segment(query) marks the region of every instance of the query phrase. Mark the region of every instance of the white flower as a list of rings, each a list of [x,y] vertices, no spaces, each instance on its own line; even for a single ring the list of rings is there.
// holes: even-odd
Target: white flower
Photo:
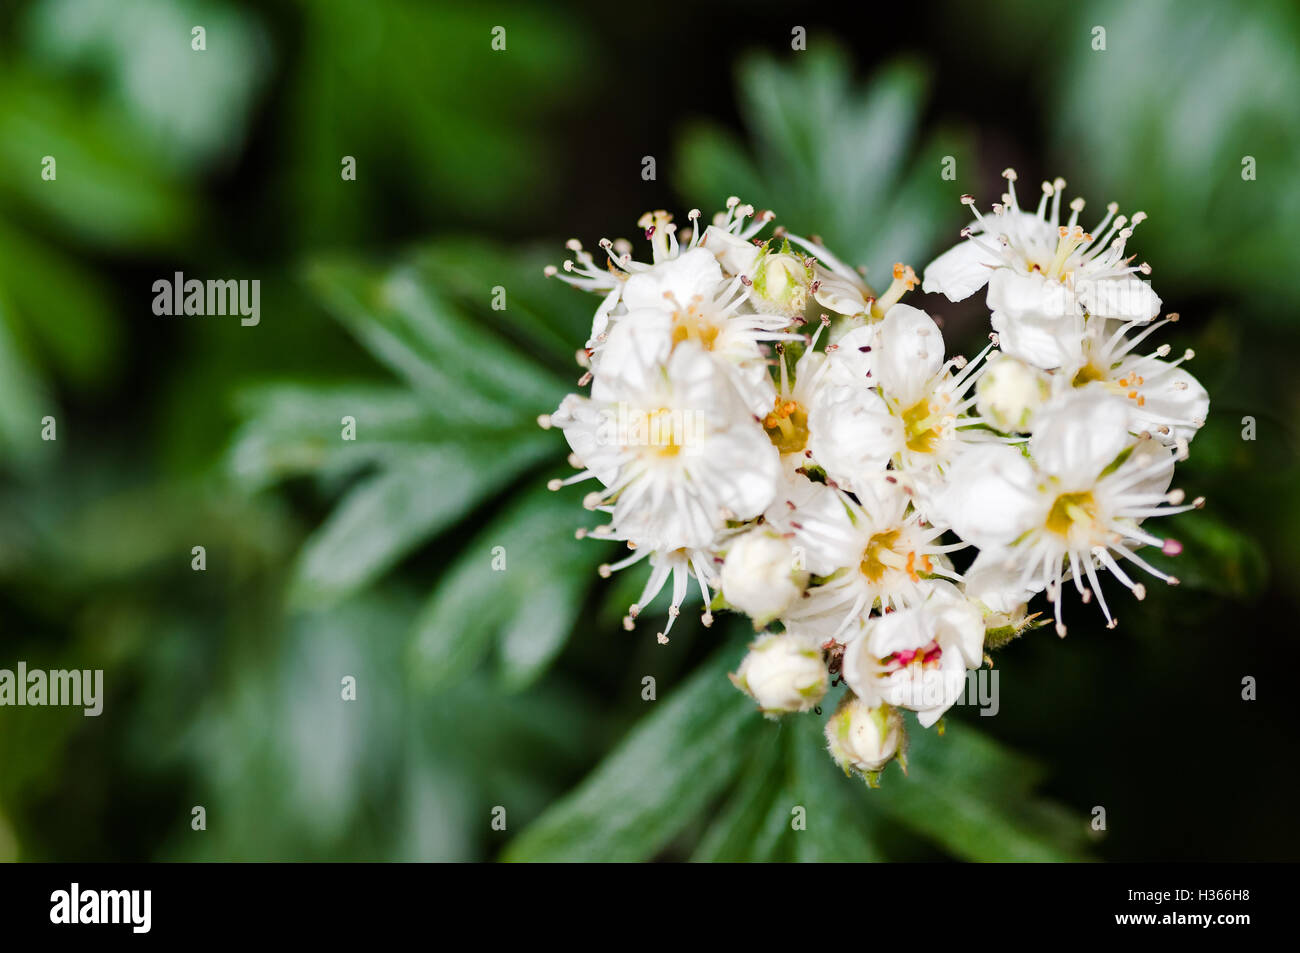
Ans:
[[[1055,368],[1073,363],[1079,359],[1084,322],[1083,315],[1075,304],[1067,299],[1071,290],[1036,273],[1028,277],[1005,268],[995,270],[989,281],[987,303],[992,312],[990,320],[1000,348],[1004,353],[1042,368]]]
[[[1016,174],[1010,168],[1003,173],[1009,189],[988,219],[979,213],[971,196],[963,196],[962,202],[971,207],[977,220],[961,232],[966,240],[943,254],[926,268],[923,291],[944,293],[950,300],[959,302],[988,284],[988,302],[1002,351],[1047,370],[1067,363],[1077,354],[1083,314],[1129,321],[1150,321],[1159,313],[1160,299],[1139,276],[1151,273],[1147,264],[1133,266],[1125,255],[1126,242],[1146,214],[1138,212],[1131,219],[1115,215],[1119,207],[1112,202],[1100,223],[1088,233],[1077,222],[1085,203],[1078,197],[1069,204],[1070,217],[1063,225],[1060,218],[1064,180],[1043,184],[1043,193],[1034,215],[1020,210],[1015,190]]]
[[[1084,202],[1076,198],[1062,221],[1063,180],[1047,183],[1035,213],[1020,210],[1010,169],[1006,194],[988,217],[976,212],[961,244],[930,263],[923,286],[958,301],[987,286],[992,341],[972,361],[947,355],[938,323],[922,310],[899,302],[918,280],[902,263],[882,294],[816,241],[776,231],[767,241],[755,237],[773,217],[733,198],[706,229],[696,209],[680,239],[667,212],[648,213],[641,221],[653,260],[635,262],[628,242],[600,242],[608,258],[600,268],[575,240],[563,280],[603,295],[580,360],[591,397],[571,395],[541,424],[563,429],[577,474],[551,488],[592,479],[602,486],[583,501],[610,518],[588,534],[626,543],[630,554],[599,569],[602,576],[648,561],[649,577],[623,622],[628,629],[668,589],[664,643],[694,581],[710,625],[714,589],[759,629],[779,620],[785,632],[759,636],[731,679],[769,715],[812,709],[827,693],[833,671],[849,686],[825,730],[830,753],[847,771],[874,777],[903,746],[902,708],[930,727],[962,696],[968,670],[1039,622],[1030,600],[1045,589],[1061,636],[1065,578],[1114,625],[1097,573],[1105,569],[1142,599],[1146,589],[1126,574],[1125,561],[1174,584],[1138,554],[1147,545],[1176,556],[1182,545],[1148,530],[1147,520],[1203,505],[1170,488],[1174,468],[1208,413],[1208,394],[1164,345],[1136,354],[1145,340],[1177,315],[1155,322],[1161,303],[1124,249],[1143,213],[1126,220],[1113,204],[1092,234],[1077,224]],[[948,553],[978,547],[965,573],[957,572]],[[820,318],[811,337],[799,330]]]
[[[779,316],[755,314],[749,306],[749,292],[738,278],[725,280],[717,262],[707,250],[697,247],[662,265],[629,278],[623,300],[636,308],[618,319],[594,351],[592,365],[594,377],[592,396],[604,400],[627,384],[644,387],[665,363],[677,345],[691,341],[716,359],[752,413],[762,414],[772,406],[774,391],[761,345],[769,342],[803,339],[801,334],[785,332],[789,320]]]
[[[586,349],[595,349],[604,339],[610,322],[665,291],[686,292],[678,297],[687,302],[696,291],[687,291],[677,283],[666,283],[652,276],[647,281],[632,284],[632,301],[628,303],[626,295],[630,279],[649,272],[703,243],[705,232],[698,227],[699,209],[694,209],[687,215],[692,224],[687,245],[680,245],[676,234],[677,228],[670,214],[662,210],[645,213],[638,222],[652,247],[652,261],[648,263],[632,259],[632,244],[624,239],[616,241],[601,239],[600,246],[608,258],[607,267],[598,267],[594,258],[576,238],[565,243],[574,256],[563,263],[563,273],[554,266],[547,266],[544,273],[549,277],[556,277],[577,288],[602,294],[603,298],[596,311]],[[771,213],[763,213],[747,226],[744,219],[754,214],[753,206],[741,205],[737,197],[728,199],[727,211],[715,217],[717,225],[709,230],[723,233],[733,240],[745,243],[772,219]],[[678,272],[679,276],[690,286],[690,276],[685,272]],[[723,239],[715,238],[715,244],[723,244]]]
[[[820,649],[814,641],[789,633],[778,635],[768,633],[761,636],[753,643],[737,672],[729,676],[735,686],[754,699],[765,714],[772,716],[784,713],[809,711],[821,701],[829,688],[829,674]]]
[[[1047,375],[1039,369],[1007,355],[1000,355],[990,359],[989,365],[976,385],[977,409],[981,418],[996,429],[1006,433],[1026,433],[1031,430],[1034,414],[1050,396],[1051,386]]]
[[[886,468],[897,447],[897,424],[884,401],[873,388],[859,384],[845,385],[830,381],[819,391],[807,410],[810,455],[826,472],[828,478],[845,489],[851,490]]]
[[[1177,580],[1152,567],[1134,551],[1145,545],[1159,546],[1172,555],[1180,548],[1176,542],[1156,537],[1140,525],[1149,517],[1175,514],[1204,504],[1201,499],[1182,506],[1182,491],[1167,491],[1175,463],[1184,448],[1169,448],[1150,438],[1133,439],[1128,432],[1129,411],[1124,401],[1102,390],[1083,388],[1061,395],[1042,410],[1027,448],[1032,462],[1013,447],[994,447],[966,457],[950,475],[950,488],[944,502],[955,531],[981,548],[998,549],[1021,570],[1014,587],[1049,591],[1059,634],[1066,634],[1061,617],[1061,589],[1066,570],[1085,601],[1095,594],[1111,628],[1115,623],[1098,583],[1097,568],[1106,569],[1141,599],[1146,589],[1128,577],[1115,557],[1129,561],[1171,584]],[[979,512],[962,514],[963,508]]]
[[[855,771],[871,778],[899,753],[903,733],[902,716],[888,704],[870,705],[860,698],[846,693],[839,706],[826,725],[825,734],[831,756],[846,774]]]
[[[667,308],[674,310],[686,307],[689,303],[702,299],[712,300],[724,284],[724,276],[715,258],[706,249],[690,248],[649,268],[632,274],[625,280],[622,301],[628,311]]]
[[[764,511],[773,500],[780,471],[777,452],[708,353],[692,342],[683,342],[673,349],[660,373],[613,381],[601,401],[570,394],[549,421],[562,429],[580,464],[587,468],[568,480],[551,483],[555,487],[595,477],[606,489],[588,495],[586,506],[611,511],[616,532],[646,551],[707,548],[729,519],[749,520]]]
[[[861,360],[840,357],[843,347],[829,354],[814,350],[827,325],[825,319],[808,342],[795,367],[792,382],[785,354],[781,354],[779,378],[774,405],[761,421],[789,470],[798,467],[822,467],[831,481],[851,489],[854,479],[884,469],[891,445],[879,430],[891,426],[886,408],[869,385],[860,384],[853,375],[861,375],[872,357],[853,346],[860,341],[875,340],[874,332],[859,327],[846,338],[846,346],[853,347],[852,354]],[[867,345],[860,350],[872,351]]]
[[[784,611],[802,592],[808,576],[790,542],[772,530],[759,527],[739,535],[728,544],[721,574],[721,589],[726,602],[750,615],[756,628],[761,628]]]
[[[1026,528],[1010,514],[1019,514],[1036,499],[1034,467],[1020,448],[1001,443],[987,443],[968,449],[947,470],[942,488],[934,493],[928,501],[927,513],[936,524],[948,527],[962,539],[982,549],[1010,545]]]
[[[944,545],[937,542],[943,532],[926,524],[897,476],[883,474],[858,489],[859,504],[843,498],[843,506],[849,517],[836,526],[828,521],[819,526],[825,555],[840,568],[812,588],[786,612],[785,619],[825,638],[837,638],[874,609],[885,610],[905,607],[924,600],[932,590],[924,576],[942,575],[957,578],[941,555],[964,544]]]
[[[1191,440],[1204,424],[1209,408],[1209,397],[1204,387],[1181,366],[1195,354],[1190,348],[1174,361],[1163,360],[1171,351],[1170,345],[1162,344],[1150,354],[1134,354],[1133,350],[1157,329],[1178,319],[1178,314],[1171,314],[1164,319],[1148,325],[1130,338],[1141,322],[1118,323],[1097,318],[1087,319],[1079,361],[1065,367],[1054,377],[1060,391],[1067,386],[1103,388],[1127,400],[1130,413],[1129,430],[1147,433],[1168,444]]]
[[[919,724],[928,728],[963,694],[966,669],[981,665],[985,627],[981,611],[948,583],[935,583],[925,603],[870,619],[851,639],[844,654],[842,671],[846,681],[858,696],[873,704],[880,701],[917,711]]]
[[[799,469],[790,469],[797,460],[783,458],[786,468],[774,503],[763,515],[763,524],[780,534],[791,543],[799,567],[814,575],[829,576],[841,567],[846,546],[855,532],[847,501],[842,493],[825,484],[811,480]]]
[[[936,323],[922,310],[903,304],[894,304],[881,322],[877,332],[860,345],[851,332],[829,357],[834,382],[823,389],[822,402],[810,416],[810,427],[822,445],[814,444],[814,453],[833,480],[850,490],[892,461],[900,470],[919,471],[918,491],[928,492],[927,482],[970,442],[987,439],[983,433],[962,429],[965,413],[976,401],[969,392],[985,368],[981,360],[992,344],[971,363],[960,357],[945,361],[943,337]]]

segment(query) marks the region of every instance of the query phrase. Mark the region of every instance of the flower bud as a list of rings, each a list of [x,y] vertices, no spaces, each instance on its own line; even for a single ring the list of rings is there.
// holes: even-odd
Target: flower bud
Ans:
[[[772,716],[784,713],[806,711],[817,705],[829,688],[829,675],[821,652],[812,639],[787,633],[778,635],[768,633],[761,636],[753,643],[737,672],[729,676],[734,685],[754,699],[765,714]]]
[[[780,251],[768,251],[757,263],[752,276],[753,300],[758,309],[793,316],[801,316],[807,307],[813,271],[803,258],[793,253],[787,240]]]
[[[978,412],[1002,432],[1028,432],[1031,428],[1033,416],[1049,395],[1049,383],[1045,374],[1015,358],[1004,355],[991,363],[976,385]]]
[[[761,628],[784,611],[802,594],[808,575],[798,563],[794,547],[779,535],[763,529],[754,529],[738,537],[729,547],[721,573],[721,587],[724,599],[731,605],[747,613],[753,618],[756,628]]]
[[[847,693],[826,725],[825,732],[831,756],[847,775],[854,771],[868,776],[868,780],[898,754],[903,734],[902,718],[898,711],[888,704],[882,704],[874,708],[852,693]]]

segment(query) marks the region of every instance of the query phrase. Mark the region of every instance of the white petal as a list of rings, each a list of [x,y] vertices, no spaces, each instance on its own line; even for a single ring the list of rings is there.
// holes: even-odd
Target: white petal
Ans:
[[[742,422],[711,441],[705,450],[716,482],[713,491],[720,503],[734,514],[735,519],[746,520],[755,518],[770,506],[775,498],[781,470],[779,452],[756,422],[746,425]]]
[[[1004,312],[994,311],[991,317],[991,324],[998,337],[998,346],[1006,354],[1036,367],[1047,370],[1063,367],[1077,367],[1083,363],[1083,337],[1084,321],[1082,316],[1075,314],[1053,317],[1041,316],[1014,318]]]
[[[897,652],[915,650],[925,646],[935,637],[929,626],[930,619],[923,608],[917,607],[891,612],[881,617],[870,626],[868,638],[864,641],[871,654],[878,658],[884,658]]]
[[[880,349],[880,322],[874,322],[850,330],[835,342],[835,348],[827,356],[829,380],[840,385],[874,386],[876,382],[873,377]]]
[[[624,286],[623,299],[628,309],[687,307],[696,296],[710,301],[724,279],[717,260],[707,249],[695,248],[680,255],[676,258],[662,262],[645,271],[639,272],[628,278]]]
[[[825,469],[829,477],[845,488],[852,489],[856,481],[885,468],[893,454],[901,447],[902,427],[890,414],[885,404],[874,391],[860,386],[833,386],[825,389],[808,412],[809,447],[816,462]]]
[[[595,313],[590,337],[585,346],[592,349],[597,346],[600,337],[607,331],[610,319],[615,309],[619,305],[623,290],[623,285],[618,283],[606,296],[598,307]]]
[[[929,383],[942,367],[944,359],[944,341],[937,324],[923,310],[904,304],[896,304],[887,313],[881,325],[879,348],[876,357],[876,380],[885,395],[906,409],[928,395]]]
[[[1022,273],[1009,268],[1000,268],[995,271],[990,280],[987,301],[990,310],[1000,312],[1013,320],[1029,318],[1056,318],[1082,313],[1070,286],[1060,281],[1048,279],[1039,272]]]
[[[1121,278],[1099,279],[1081,278],[1076,285],[1080,303],[1093,315],[1128,321],[1149,321],[1159,314],[1162,302],[1149,283],[1131,274]]]
[[[864,313],[867,309],[866,297],[860,285],[835,275],[829,271],[818,266],[815,270],[815,279],[818,283],[814,298],[823,307],[840,315],[856,315]]]
[[[583,467],[590,469],[605,487],[611,485],[617,477],[621,450],[616,439],[615,427],[609,407],[577,394],[567,395],[551,418],[553,425],[561,429],[571,449]]]
[[[922,290],[926,293],[942,293],[951,301],[962,301],[988,283],[992,271],[1000,262],[994,255],[971,240],[964,240],[930,263],[925,269]]]
[[[948,468],[946,485],[934,495],[930,516],[933,523],[951,528],[963,540],[979,547],[1007,545],[1038,523],[1045,514],[1046,503],[1037,489],[1034,469],[1018,448],[998,443],[974,445],[964,450]]]
[[[751,242],[717,226],[709,225],[706,230],[700,245],[715,256],[721,267],[730,275],[743,275],[752,276],[762,250]]]
[[[1055,398],[1041,410],[1029,446],[1031,455],[1039,468],[1059,480],[1061,493],[1087,489],[1094,485],[1100,475],[1132,441],[1129,431],[1129,411],[1125,400],[1109,393],[1102,388],[1083,387]]]
[[[1150,431],[1156,438],[1170,444],[1178,439],[1191,440],[1199,430],[1197,422],[1206,420],[1210,403],[1208,393],[1195,377],[1181,367],[1171,367],[1165,362],[1152,358],[1138,358],[1124,361],[1115,373],[1122,378],[1129,370],[1143,375],[1145,381],[1138,389],[1143,399],[1142,406],[1132,400],[1130,409],[1133,416],[1132,430]],[[1161,426],[1170,428],[1167,434],[1160,431]]]
[[[803,548],[804,568],[814,575],[827,576],[861,558],[862,544],[840,494],[825,484],[812,481],[801,473],[794,473],[788,466],[779,485],[773,504],[765,514],[765,522],[779,532],[794,534],[794,544]]]
[[[1014,553],[995,547],[982,549],[963,575],[966,596],[994,613],[1009,614],[1028,602],[1038,590],[1019,586],[1021,568],[1016,562]]]
[[[592,397],[598,400],[620,400],[628,390],[641,391],[651,387],[672,350],[672,317],[670,312],[659,308],[637,310],[619,318],[608,332],[605,343],[594,352],[592,363],[593,380]]]
[[[945,602],[935,605],[927,603],[926,609],[935,617],[935,635],[945,652],[952,651],[960,655],[965,668],[978,668],[982,662],[985,628],[981,611],[967,599],[956,602]]]

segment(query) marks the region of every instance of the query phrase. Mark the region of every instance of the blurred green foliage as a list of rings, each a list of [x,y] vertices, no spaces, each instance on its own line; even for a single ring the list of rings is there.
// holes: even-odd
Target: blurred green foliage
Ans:
[[[556,14],[521,2],[480,9],[411,0],[243,3],[227,0],[33,0],[0,14],[0,663],[105,669],[108,698],[101,718],[61,709],[6,709],[0,717],[0,859],[419,859],[974,860],[1286,855],[1296,844],[1273,831],[1291,807],[1268,792],[1287,788],[1266,755],[1295,737],[1267,705],[1228,719],[1242,672],[1267,673],[1269,622],[1295,608],[1297,540],[1293,285],[1285,264],[1297,201],[1296,9],[1261,1],[1243,15],[1212,4],[1077,4],[1066,13],[1011,0],[976,18],[955,2],[919,46],[882,49],[888,30],[811,31],[809,52],[739,55],[731,116],[727,57],[684,73],[585,83],[680,35],[619,33],[597,9]],[[1094,206],[1111,197],[1152,214],[1135,239],[1169,308],[1184,313],[1169,340],[1192,347],[1215,404],[1186,469],[1188,491],[1211,497],[1209,510],[1176,518],[1183,589],[1128,608],[1118,634],[1080,624],[1066,644],[1035,634],[1002,653],[1003,715],[953,714],[944,734],[914,731],[909,776],[891,768],[875,792],[839,774],[824,753],[817,717],[765,722],[722,675],[738,661],[746,632],[682,618],[666,648],[617,624],[642,581],[636,570],[597,581],[609,544],[573,538],[585,515],[577,488],[549,494],[545,480],[563,472],[564,441],[535,424],[573,384],[594,301],[541,275],[573,228],[630,228],[621,204],[713,208],[737,193],[880,275],[897,259],[921,266],[965,224],[959,194],[988,199],[1008,163],[1028,177],[1064,172]],[[153,279],[180,271],[263,279],[263,324],[157,318],[147,310]],[[1188,840],[1174,796],[1201,776],[1204,750],[1238,752],[1242,787],[1217,794],[1237,828]],[[783,50],[789,28],[767,29],[760,3],[744,36],[700,20],[703,48]],[[636,193],[645,127],[675,147],[655,193]],[[1162,726],[1190,692],[1219,714],[1192,731]],[[941,304],[958,347],[986,331],[977,313]],[[1116,842],[1086,843],[1088,810],[1112,804]],[[627,179],[588,180],[590,154],[627,163]],[[508,53],[490,60],[489,29],[508,24]],[[206,25],[207,52],[190,52],[193,23]],[[1108,51],[1090,50],[1092,25],[1107,25]],[[339,161],[357,156],[358,180],[341,184]],[[58,441],[39,440],[43,415],[58,418]],[[208,830],[190,830],[191,806],[207,807]],[[1241,440],[1242,416],[1258,418],[1259,440]],[[807,831],[791,831],[791,806],[807,808]],[[357,678],[357,701],[339,699],[344,675]],[[1241,180],[1244,154],[1258,159],[1258,180]],[[57,157],[58,180],[40,179],[44,155]],[[1221,632],[1234,632],[1233,665],[1223,662]],[[202,544],[209,568],[191,571],[191,547]],[[488,826],[496,805],[508,809],[507,831]],[[642,700],[644,676],[657,678],[658,700]],[[343,417],[355,417],[357,440],[342,441]],[[1133,724],[1161,724],[1157,746]]]

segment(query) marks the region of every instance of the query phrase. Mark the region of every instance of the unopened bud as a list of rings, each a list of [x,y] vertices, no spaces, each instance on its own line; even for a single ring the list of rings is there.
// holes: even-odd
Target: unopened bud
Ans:
[[[819,703],[829,688],[829,674],[820,650],[813,639],[788,633],[780,635],[764,634],[751,645],[737,672],[729,676],[734,685],[754,699],[765,714],[773,717],[782,713],[807,711]]]
[[[831,756],[846,774],[853,772],[869,775],[880,770],[898,754],[903,736],[903,725],[900,713],[890,705],[882,704],[874,708],[852,693],[847,693],[826,725],[825,732]]]
[[[794,549],[788,541],[768,530],[755,529],[741,535],[731,544],[721,571],[721,586],[724,599],[731,605],[751,616],[757,628],[762,628],[779,615],[802,594],[809,575],[796,566]]]
[[[1015,358],[1004,355],[992,362],[976,385],[978,412],[997,429],[1004,432],[1029,432],[1034,414],[1048,398],[1050,390],[1047,375]]]

